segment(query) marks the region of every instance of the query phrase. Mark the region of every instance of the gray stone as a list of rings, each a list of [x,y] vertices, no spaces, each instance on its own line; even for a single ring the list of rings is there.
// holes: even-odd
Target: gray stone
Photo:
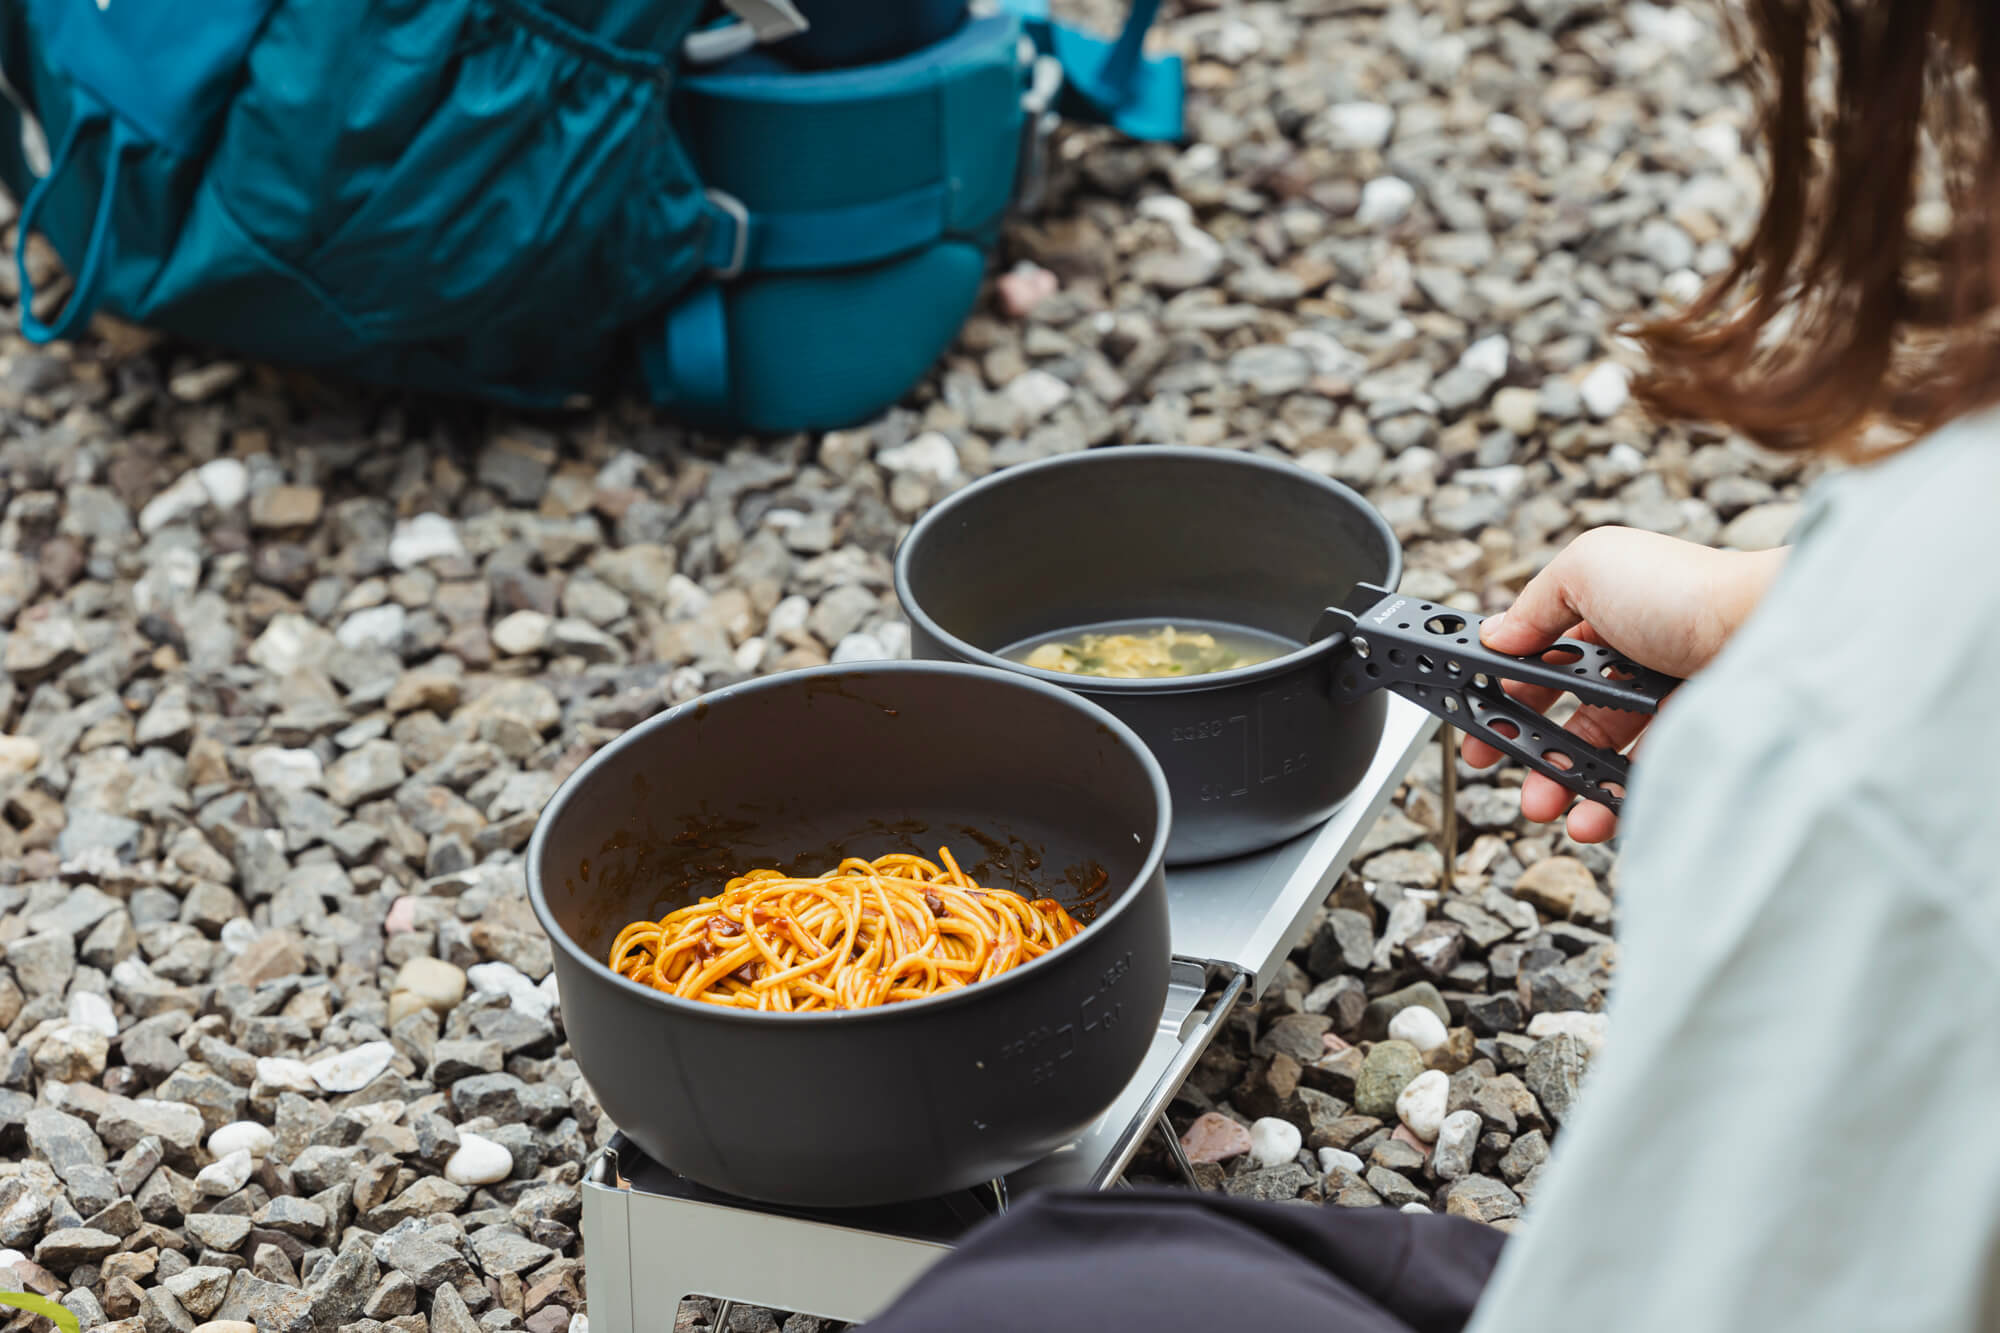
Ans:
[[[461,1120],[477,1117],[488,1117],[503,1124],[519,1122],[523,1119],[527,1085],[511,1074],[500,1073],[479,1075],[461,1080],[451,1088],[451,1102]]]
[[[1274,1202],[1293,1199],[1314,1183],[1313,1175],[1296,1162],[1287,1162],[1276,1166],[1249,1171],[1229,1178],[1225,1183],[1225,1191],[1232,1196]]]
[[[1367,1169],[1364,1178],[1369,1186],[1387,1206],[1398,1207],[1415,1202],[1420,1203],[1429,1201],[1429,1194],[1400,1173],[1382,1166],[1372,1166]]]
[[[1263,1055],[1281,1051],[1303,1065],[1317,1061],[1324,1053],[1323,1035],[1332,1027],[1332,1020],[1322,1015],[1306,1014],[1289,1014],[1276,1019],[1257,1046],[1257,1053]]]
[[[1385,994],[1370,1002],[1365,1009],[1361,1024],[1362,1040],[1379,1040],[1387,1035],[1389,1021],[1406,1007],[1420,1006],[1429,1010],[1448,1026],[1452,1022],[1449,1009],[1436,987],[1428,982],[1419,982]]]
[[[1522,1204],[1518,1195],[1501,1182],[1482,1175],[1471,1175],[1453,1183],[1445,1194],[1445,1209],[1448,1214],[1489,1223],[1519,1216]]]
[[[75,1167],[83,1165],[106,1167],[108,1156],[103,1145],[85,1122],[77,1117],[49,1107],[37,1107],[27,1113],[25,1127],[28,1146],[34,1158],[46,1163],[60,1178]]]
[[[415,1285],[424,1290],[449,1289],[449,1284],[471,1273],[470,1265],[458,1251],[421,1234],[406,1234],[385,1239],[378,1248],[378,1257],[389,1267],[408,1276]]]
[[[1361,913],[1342,908],[1334,908],[1315,933],[1306,964],[1316,976],[1329,977],[1341,971],[1364,972],[1369,968],[1374,950],[1374,934],[1372,922]]]
[[[1568,1033],[1561,1033],[1536,1043],[1529,1056],[1524,1080],[1551,1120],[1560,1126],[1574,1105],[1588,1062],[1588,1051],[1584,1044]]]
[[[115,1234],[87,1227],[78,1226],[51,1231],[36,1245],[33,1256],[35,1262],[54,1271],[66,1273],[80,1264],[99,1260],[115,1251],[123,1239]]]
[[[1414,1046],[1402,1041],[1382,1041],[1375,1044],[1366,1055],[1356,1086],[1354,1102],[1356,1111],[1392,1122],[1396,1117],[1396,1099],[1407,1085],[1423,1072],[1425,1067],[1421,1055]]]
[[[1549,1158],[1549,1147],[1546,1137],[1538,1130],[1532,1130],[1515,1138],[1498,1164],[1501,1175],[1509,1182],[1517,1184]]]
[[[470,1235],[470,1243],[482,1269],[490,1274],[518,1273],[538,1266],[554,1256],[554,1252],[547,1247],[534,1243],[509,1227],[491,1226],[481,1228]]]
[[[75,944],[69,932],[51,932],[23,937],[8,944],[5,950],[5,960],[28,997],[63,994],[74,972],[76,961]]]
[[[258,1278],[247,1271],[238,1271],[233,1275],[227,1294],[213,1316],[216,1321],[241,1321],[255,1324],[259,1333],[316,1333],[311,1298],[305,1290]]]
[[[1328,1202],[1338,1207],[1349,1208],[1382,1206],[1383,1200],[1362,1176],[1341,1167],[1337,1167],[1326,1176],[1325,1190]]]
[[[388,794],[401,784],[406,775],[400,751],[394,742],[386,740],[370,740],[358,746],[327,767],[325,778],[327,794],[337,804],[350,808]]]

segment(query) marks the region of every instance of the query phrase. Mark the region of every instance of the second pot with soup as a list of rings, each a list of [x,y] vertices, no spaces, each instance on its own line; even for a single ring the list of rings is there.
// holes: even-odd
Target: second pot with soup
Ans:
[[[1179,447],[1123,447],[1067,455],[994,474],[947,499],[916,524],[898,553],[894,575],[917,656],[1002,667],[1055,683],[1091,698],[1130,725],[1159,759],[1168,779],[1174,814],[1168,861],[1183,864],[1240,855],[1280,843],[1322,822],[1366,774],[1380,740],[1387,704],[1382,693],[1341,701],[1331,685],[1343,642],[1308,643],[1322,610],[1347,598],[1358,583],[1395,587],[1401,576],[1401,550],[1387,522],[1356,492],[1294,465],[1233,452]],[[1159,671],[1169,675],[1093,675],[1085,670]]]

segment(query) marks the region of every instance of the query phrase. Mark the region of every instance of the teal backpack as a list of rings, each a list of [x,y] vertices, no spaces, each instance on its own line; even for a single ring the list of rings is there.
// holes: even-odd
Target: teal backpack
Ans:
[[[599,395],[638,394],[695,425],[756,431],[826,428],[861,421],[902,397],[947,347],[970,310],[1005,215],[1037,183],[1042,140],[1058,114],[1110,124],[1139,139],[1177,139],[1182,127],[1179,62],[1141,54],[1158,0],[1134,0],[1124,32],[1107,40],[1053,23],[1039,0],[972,14],[961,0],[204,0],[0,0],[0,178],[22,202],[19,233],[41,232],[74,278],[59,310],[41,319],[20,245],[21,329],[36,342],[73,335],[97,310],[250,357],[363,380],[544,409]]]

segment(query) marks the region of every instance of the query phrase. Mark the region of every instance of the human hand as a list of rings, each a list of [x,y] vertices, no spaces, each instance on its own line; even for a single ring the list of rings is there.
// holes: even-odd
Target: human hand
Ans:
[[[1723,552],[1641,530],[1603,527],[1581,535],[1530,581],[1510,609],[1482,623],[1481,642],[1496,651],[1520,657],[1544,651],[1560,637],[1605,644],[1634,663],[1677,677],[1689,677],[1710,662],[1754,608],[1782,565],[1787,551]],[[1522,813],[1536,822],[1552,822],[1568,810],[1567,831],[1578,842],[1604,842],[1616,832],[1617,819],[1605,805],[1585,801],[1570,809],[1571,795],[1551,779],[1530,773],[1521,788]],[[1637,740],[1652,716],[1584,705],[1565,724],[1578,738],[1606,750],[1623,751]],[[1556,690],[1508,681],[1503,688],[1515,698],[1543,712],[1560,696]],[[1488,767],[1503,758],[1495,748],[1469,736],[1463,742],[1463,757],[1475,767]]]

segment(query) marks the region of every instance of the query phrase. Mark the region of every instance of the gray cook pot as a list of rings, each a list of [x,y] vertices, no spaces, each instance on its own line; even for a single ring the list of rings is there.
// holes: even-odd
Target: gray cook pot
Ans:
[[[711,1188],[774,1204],[817,1207],[868,1206],[932,1196],[985,1181],[1038,1159],[1072,1139],[1102,1114],[1138,1070],[1164,1005],[1171,956],[1162,866],[1169,828],[1168,792],[1158,764],[1124,724],[1073,694],[1018,675],[959,665],[901,662],[789,672],[724,689],[641,723],[591,758],[563,784],[541,816],[527,854],[531,904],[552,942],[565,1028],[579,1066],[611,1120],[653,1159]],[[982,883],[1058,898],[1087,922],[1077,938],[1012,972],[938,997],[858,1011],[785,1015],[737,1011],[672,997],[612,973],[607,951],[621,928],[721,891],[728,877],[760,866],[820,874],[844,857],[911,851],[935,859],[942,844]]]
[[[915,525],[896,555],[895,580],[917,657],[977,663],[1064,687],[1097,702],[1129,725],[1161,761],[1173,800],[1169,865],[1241,855],[1280,843],[1322,822],[1367,773],[1380,740],[1387,704],[1381,692],[1345,699],[1334,689],[1334,670],[1348,652],[1345,638],[1325,639],[1263,664],[1191,678],[1116,679],[1040,671],[996,654],[1031,637],[1104,622],[1157,618],[1227,622],[1307,645],[1325,608],[1346,602],[1360,583],[1394,589],[1402,573],[1401,548],[1385,520],[1353,490],[1291,464],[1223,450],[1177,447],[1118,447],[1071,454],[994,473],[948,498]]]

